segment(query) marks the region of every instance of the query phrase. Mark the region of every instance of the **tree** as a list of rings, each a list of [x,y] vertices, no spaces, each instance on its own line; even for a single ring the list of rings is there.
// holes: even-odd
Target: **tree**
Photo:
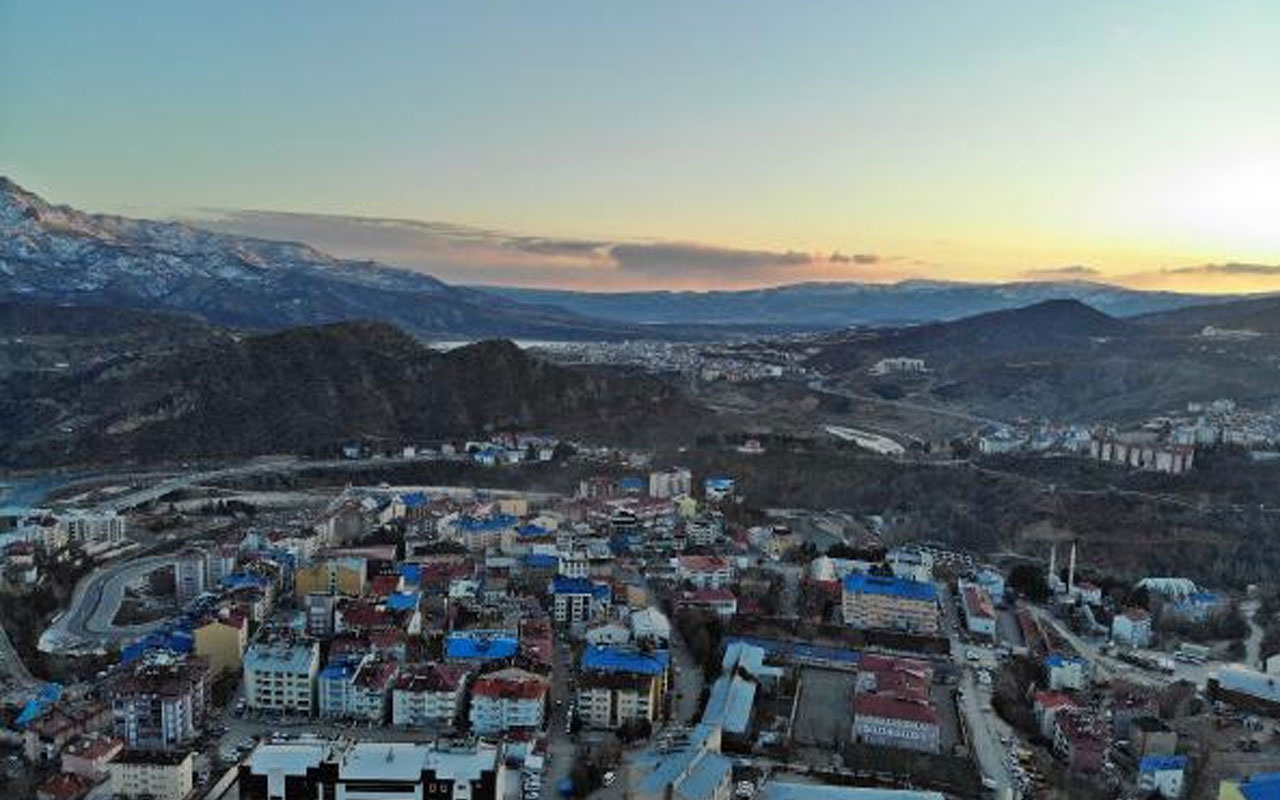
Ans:
[[[1035,602],[1042,602],[1049,597],[1049,589],[1047,581],[1041,570],[1033,565],[1021,564],[1014,567],[1009,576],[1008,585],[1024,596]]]

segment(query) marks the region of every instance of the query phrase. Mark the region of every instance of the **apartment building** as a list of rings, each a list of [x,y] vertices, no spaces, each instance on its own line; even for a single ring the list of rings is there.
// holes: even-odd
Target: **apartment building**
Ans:
[[[243,660],[244,694],[247,705],[252,709],[310,716],[316,708],[315,691],[320,659],[318,643],[281,640],[255,644],[247,652]]]
[[[932,635],[938,631],[938,611],[936,587],[932,584],[907,579],[857,573],[848,576],[843,583],[842,602],[843,617],[846,624],[861,628],[883,628]]]

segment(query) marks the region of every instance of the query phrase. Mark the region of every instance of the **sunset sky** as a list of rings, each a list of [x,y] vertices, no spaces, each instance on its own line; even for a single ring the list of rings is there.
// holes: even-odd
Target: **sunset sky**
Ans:
[[[95,211],[195,219],[219,229],[306,241],[339,255],[377,258],[455,281],[597,289],[742,287],[806,280],[1015,280],[1057,276],[1201,291],[1280,290],[1280,2],[902,0],[825,2],[372,2],[62,3],[0,0],[0,172],[51,200]]]

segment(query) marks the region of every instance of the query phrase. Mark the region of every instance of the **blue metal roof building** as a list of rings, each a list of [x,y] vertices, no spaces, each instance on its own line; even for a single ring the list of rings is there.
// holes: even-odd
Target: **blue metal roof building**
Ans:
[[[451,660],[472,661],[494,661],[514,657],[518,651],[519,644],[517,636],[507,633],[486,632],[473,633],[461,632],[450,634],[446,641],[446,657]]]
[[[669,663],[669,653],[664,650],[645,652],[628,648],[600,646],[602,647],[589,647],[584,650],[581,661],[581,667],[585,670],[607,672],[628,673],[653,676],[665,673]]]
[[[937,590],[934,584],[893,577],[857,573],[853,573],[846,578],[843,585],[844,591],[855,594],[870,594],[888,596],[923,602],[936,602]]]
[[[1142,758],[1139,763],[1139,773],[1175,770],[1185,770],[1189,759],[1184,755],[1150,755]]]

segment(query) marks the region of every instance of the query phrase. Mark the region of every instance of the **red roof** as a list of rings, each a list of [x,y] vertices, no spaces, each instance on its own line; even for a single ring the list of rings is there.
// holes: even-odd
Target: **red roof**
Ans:
[[[37,790],[38,796],[55,798],[59,800],[75,800],[85,795],[94,786],[93,782],[82,776],[66,773],[61,773],[52,777],[40,785]]]
[[[927,724],[938,725],[937,713],[931,705],[914,700],[898,697],[890,694],[870,693],[855,696],[853,703],[854,716],[868,716],[889,719],[907,720]]]
[[[679,563],[682,570],[694,572],[717,572],[727,569],[729,565],[727,560],[718,556],[696,555],[679,556]]]
[[[544,697],[549,689],[546,680],[534,674],[520,670],[503,670],[482,677],[476,681],[472,689],[473,695],[495,699],[511,699],[534,700]]]
[[[718,589],[707,588],[684,592],[683,599],[686,603],[705,604],[712,604],[736,602],[737,598],[731,591],[722,588]]]
[[[372,580],[370,586],[370,592],[375,596],[380,598],[389,596],[397,591],[400,579],[399,575],[377,575]]]
[[[1034,702],[1035,706],[1046,709],[1055,709],[1065,707],[1075,707],[1076,703],[1074,699],[1066,693],[1053,691],[1039,691],[1035,693]]]
[[[424,665],[416,665],[401,674],[397,680],[396,689],[418,692],[437,691],[453,691],[459,688],[469,672],[467,667],[433,663]]]

